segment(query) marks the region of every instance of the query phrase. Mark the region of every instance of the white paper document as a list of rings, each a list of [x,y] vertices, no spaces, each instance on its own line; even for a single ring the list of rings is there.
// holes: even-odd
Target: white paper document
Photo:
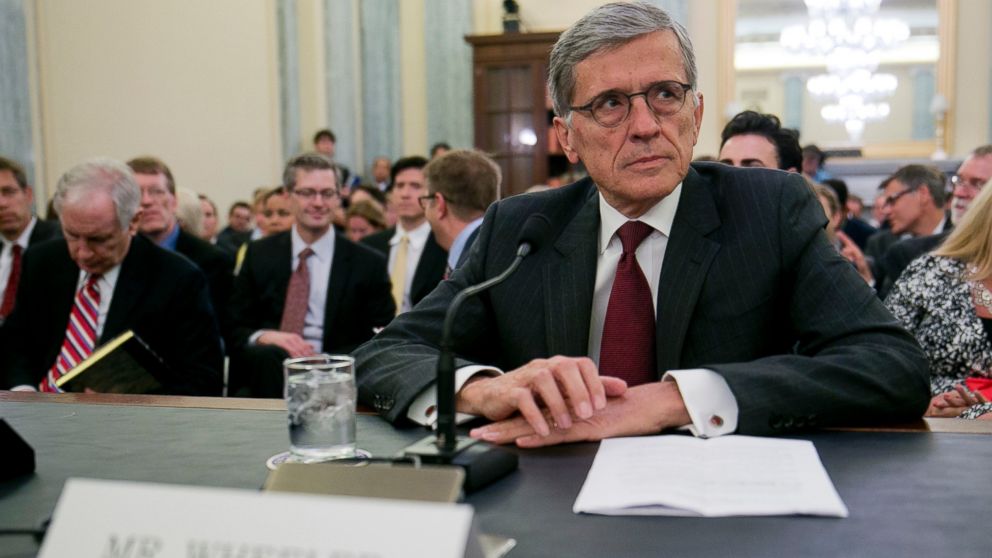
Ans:
[[[847,518],[848,511],[829,478],[812,443],[808,441],[735,436],[706,439],[674,435],[661,436],[607,439],[603,441],[583,486],[573,506],[573,512],[609,515],[663,515],[686,516],[815,515]]]

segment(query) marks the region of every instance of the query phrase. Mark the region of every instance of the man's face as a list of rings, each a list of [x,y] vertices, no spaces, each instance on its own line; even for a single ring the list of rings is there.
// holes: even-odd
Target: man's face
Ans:
[[[297,226],[301,229],[318,236],[326,233],[330,226],[334,211],[339,207],[340,201],[337,196],[336,183],[336,176],[333,170],[328,169],[318,170],[296,169],[296,182],[292,195],[290,204]]]
[[[333,159],[335,152],[335,142],[330,139],[326,137],[323,137],[315,143],[315,147],[316,151],[328,157]]]
[[[252,213],[247,207],[234,207],[234,210],[229,214],[228,223],[231,228],[239,232],[248,232],[251,228]]]
[[[702,96],[697,106],[691,97],[694,93],[690,91],[680,111],[668,117],[656,117],[642,96],[633,98],[629,116],[616,128],[604,128],[594,121],[589,112],[573,111],[571,128],[559,116],[554,119],[556,132],[570,162],[582,161],[607,202],[629,217],[638,217],[673,191],[686,174],[692,157],[692,149],[697,140],[703,113]],[[604,92],[616,91],[628,94],[645,91],[652,83],[669,80],[685,83],[687,79],[676,37],[672,31],[660,31],[641,36],[618,48],[592,55],[576,66],[576,83],[571,103],[574,107],[584,105]]]
[[[279,232],[285,231],[290,229],[294,222],[294,215],[291,209],[288,195],[284,194],[280,195],[272,195],[265,201],[264,206],[263,214],[265,218],[263,229],[263,234],[267,236]]]
[[[720,151],[719,162],[737,167],[757,167],[777,169],[779,165],[777,148],[768,138],[757,134],[740,134],[731,137],[726,141]]]
[[[390,171],[390,163],[388,159],[379,158],[374,161],[372,168],[372,172],[373,180],[377,183],[385,182],[389,179]]]
[[[421,168],[407,168],[397,174],[392,189],[391,199],[396,213],[399,218],[414,221],[424,219],[424,211],[421,207],[418,198],[426,193],[425,177]]]
[[[952,201],[952,218],[954,223],[959,223],[961,218],[981,189],[992,177],[992,155],[978,157],[970,156],[964,161],[958,170],[956,182],[954,186]]]
[[[202,226],[202,236],[206,239],[211,239],[216,235],[218,226],[218,217],[211,203],[206,200],[201,199],[200,201],[201,211],[203,215]]]
[[[70,256],[80,268],[89,273],[102,274],[119,264],[127,254],[132,237],[137,230],[140,219],[140,210],[128,228],[122,229],[118,220],[114,203],[108,192],[98,192],[83,199],[63,204],[60,218],[63,234],[67,242]]]
[[[33,201],[33,190],[29,187],[21,188],[11,171],[4,170],[0,172],[0,235],[11,241],[19,237],[27,226],[31,218],[31,205]]]
[[[913,226],[924,216],[924,205],[922,198],[926,195],[922,186],[910,192],[908,186],[900,181],[893,178],[888,183],[883,191],[886,197],[882,200],[883,208],[883,216],[888,219],[892,233],[898,235],[912,231]]]
[[[160,173],[154,174],[135,173],[135,178],[141,190],[141,219],[139,229],[141,233],[151,236],[155,236],[171,231],[176,222],[175,216],[177,204],[175,196],[169,191],[165,175]]]
[[[814,154],[805,155],[805,153],[802,158],[802,173],[811,176],[815,175],[819,169],[819,158]]]

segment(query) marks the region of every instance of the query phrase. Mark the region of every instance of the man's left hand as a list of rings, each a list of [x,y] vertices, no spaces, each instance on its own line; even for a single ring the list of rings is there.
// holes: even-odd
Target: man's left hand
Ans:
[[[646,384],[628,389],[623,395],[607,399],[607,406],[586,420],[573,417],[573,425],[569,428],[554,427],[548,436],[540,436],[523,417],[517,416],[492,423],[472,430],[470,435],[474,438],[498,444],[515,443],[521,447],[536,447],[582,441],[597,441],[605,438],[659,433],[665,429],[688,425],[691,421],[675,382],[666,381]],[[545,411],[549,423],[556,424],[549,413]]]

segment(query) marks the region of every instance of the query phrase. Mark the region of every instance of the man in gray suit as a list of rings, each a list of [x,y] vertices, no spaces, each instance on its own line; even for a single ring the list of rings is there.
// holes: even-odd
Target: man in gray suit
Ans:
[[[357,350],[360,399],[391,421],[430,421],[430,407],[417,406],[432,396],[439,333],[445,311],[457,291],[501,273],[515,257],[518,232],[531,213],[544,214],[551,223],[550,235],[506,282],[467,302],[459,312],[456,331],[458,410],[495,421],[471,432],[477,439],[528,446],[652,433],[684,427],[701,436],[778,433],[809,427],[921,417],[929,399],[926,359],[913,339],[899,326],[849,264],[825,240],[823,211],[800,175],[762,169],[739,169],[707,162],[689,166],[703,116],[703,96],[697,92],[695,59],[685,29],[661,10],[642,2],[600,6],[563,34],[551,53],[549,83],[555,110],[554,128],[570,162],[583,162],[591,177],[557,190],[509,198],[490,206],[469,260],[412,311],[397,318],[374,339]]]

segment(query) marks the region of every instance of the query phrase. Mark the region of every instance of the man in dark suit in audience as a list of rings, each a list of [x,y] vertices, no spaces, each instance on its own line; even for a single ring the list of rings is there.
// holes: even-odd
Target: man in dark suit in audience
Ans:
[[[431,160],[425,169],[427,194],[420,197],[426,218],[439,245],[449,253],[447,261],[449,272],[461,266],[476,238],[486,210],[498,198],[501,179],[500,167],[482,152],[467,150],[456,150]]]
[[[975,149],[961,165],[951,180],[953,187],[951,201],[951,224],[957,224],[978,193],[992,178],[992,145],[985,145]],[[885,252],[881,266],[885,271],[885,280],[879,291],[881,296],[885,296],[908,265],[918,257],[934,250],[945,240],[952,230],[949,226],[942,231],[936,234],[902,240],[895,243]]]
[[[21,389],[55,390],[54,381],[93,352],[94,348],[131,329],[164,361],[168,371],[157,378],[167,394],[220,395],[222,380],[222,355],[218,325],[209,300],[207,283],[203,273],[185,258],[162,249],[136,233],[139,225],[141,192],[129,167],[109,159],[94,159],[71,168],[59,181],[54,200],[65,238],[43,243],[27,251],[15,309],[5,327],[6,337],[0,356],[0,369],[7,373],[6,385]]]
[[[347,353],[372,337],[375,331],[387,324],[395,314],[384,257],[370,248],[353,243],[335,232],[331,224],[333,213],[340,203],[336,174],[332,162],[320,154],[303,154],[287,162],[283,178],[296,221],[290,231],[275,234],[251,243],[235,281],[230,306],[232,330],[228,340],[232,354],[229,393],[266,397],[281,397],[283,392],[282,361],[288,357],[300,357],[320,353]]]
[[[40,220],[33,214],[32,207],[34,197],[32,188],[27,182],[26,173],[20,165],[11,159],[0,157],[0,326],[13,310],[21,269],[22,257],[27,248],[49,239],[59,237],[59,223]]]
[[[798,139],[798,132],[788,128],[783,128],[778,117],[771,114],[762,114],[748,110],[735,115],[724,128],[721,135],[721,146],[718,159],[721,163],[741,167],[751,167],[774,168],[791,172],[798,172],[802,162],[802,153]]]
[[[216,247],[233,259],[239,249],[244,243],[249,241],[252,234],[252,208],[246,201],[235,201],[229,209],[227,226],[218,233]]]
[[[414,156],[399,159],[391,168],[391,186],[388,194],[398,217],[397,226],[365,237],[362,242],[387,255],[394,302],[399,313],[409,310],[434,289],[443,278],[447,267],[447,253],[437,242],[418,199],[426,193],[424,169],[428,161],[422,157]]]
[[[165,162],[153,157],[138,157],[127,162],[141,190],[141,217],[138,231],[163,248],[174,251],[188,258],[202,270],[206,276],[210,287],[211,299],[216,314],[221,320],[222,327],[227,301],[230,295],[234,260],[206,241],[180,228],[176,215],[177,203],[173,174]]]
[[[505,199],[490,206],[468,262],[410,312],[402,315],[356,352],[360,399],[391,421],[430,422],[430,406],[417,407],[433,396],[438,341],[445,313],[457,291],[501,274],[516,256],[519,233],[534,213],[546,216],[551,227],[539,247],[506,282],[465,302],[455,327],[457,410],[496,421],[471,433],[484,440],[530,446],[644,434],[685,427],[702,436],[781,433],[798,428],[919,418],[929,403],[928,364],[919,347],[825,238],[823,209],[801,175],[711,163],[690,163],[704,113],[692,49],[684,28],[658,8],[645,3],[616,3],[598,7],[561,35],[551,54],[549,78],[556,133],[570,163],[583,162],[591,177],[558,189]]]
[[[944,209],[946,197],[945,177],[942,172],[932,166],[920,165],[908,165],[899,169],[883,183],[883,216],[891,224],[889,229],[880,231],[868,239],[868,247],[865,254],[880,297],[884,297],[900,272],[889,268],[890,261],[887,257],[888,252],[902,239],[925,237],[952,230],[953,226],[949,213]]]

